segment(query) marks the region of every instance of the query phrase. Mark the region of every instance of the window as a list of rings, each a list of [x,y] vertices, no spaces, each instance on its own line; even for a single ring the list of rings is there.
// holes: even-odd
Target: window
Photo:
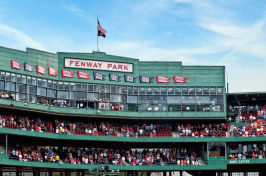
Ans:
[[[93,84],[88,84],[88,91],[91,92],[93,91]]]
[[[69,90],[69,83],[68,82],[64,82],[64,88],[65,90]]]
[[[98,101],[105,101],[103,102],[110,101],[110,94],[108,93],[100,93],[100,100]]]
[[[195,104],[195,96],[182,96],[182,104]]]
[[[122,87],[122,93],[125,94],[127,93],[127,87]]]
[[[138,87],[134,87],[133,90],[134,95],[138,95]]]
[[[48,80],[44,79],[42,81],[42,87],[47,87],[47,81]]]
[[[216,94],[216,88],[210,88],[210,94]]]
[[[53,88],[56,89],[57,89],[57,81],[53,81]]]
[[[161,94],[167,94],[167,89],[165,88],[161,88]]]
[[[42,82],[41,78],[38,78],[38,86],[42,86]]]
[[[167,99],[167,103],[172,104],[180,104],[181,102],[181,96],[168,96]]]
[[[160,89],[159,88],[155,88],[153,89],[154,93],[154,94],[159,95],[160,93]]]
[[[11,74],[8,72],[6,72],[6,81],[10,81],[11,79]],[[14,80],[14,82],[15,82],[15,81]]]
[[[26,85],[24,84],[17,84],[17,92],[24,93],[26,93]]]
[[[38,87],[37,91],[37,95],[44,96],[48,96],[46,95],[47,93],[47,89],[46,88]]]
[[[36,79],[36,77],[32,77],[32,85],[36,85],[37,84]]]
[[[56,90],[50,89],[48,89],[48,97],[52,97],[56,98]]]
[[[190,86],[189,91],[189,95],[195,95],[195,88],[191,88]]]
[[[175,88],[175,95],[181,95],[181,88]]]
[[[133,87],[128,87],[128,94],[131,95],[133,94]]]
[[[157,96],[158,95],[154,96],[154,102],[155,104],[160,103],[166,103],[167,101],[167,96],[163,95],[159,95]]]
[[[30,86],[32,83],[32,77],[31,76],[27,76],[27,82]]]
[[[209,95],[209,88],[203,88],[203,94],[205,95]]]
[[[202,95],[202,88],[197,87],[196,90],[196,94],[198,95]]]
[[[214,105],[217,104],[223,104],[223,96],[211,96],[210,99],[210,104]]]
[[[141,88],[140,86],[139,91],[140,96],[141,95],[145,94],[145,88]],[[134,92],[134,94],[135,94],[135,93]]]
[[[75,99],[80,100],[86,100],[87,98],[87,93],[85,92],[75,92]]]
[[[6,82],[6,90],[13,91],[15,91],[15,83],[10,82]]]
[[[29,94],[33,94],[36,95],[37,94],[37,90],[36,86],[28,86],[28,92]]]
[[[79,91],[81,90],[81,84],[80,83],[76,83],[76,90]]]
[[[139,103],[145,103],[149,104],[153,102],[153,96],[139,96]]]
[[[121,92],[121,86],[116,86],[117,93],[120,94],[121,94],[122,90]]]
[[[6,78],[5,73],[6,72],[1,71],[1,77],[0,78],[3,80],[5,80],[5,76]]]
[[[121,102],[122,101],[121,96],[122,95],[113,95],[112,93],[111,98],[111,102]]]
[[[82,89],[83,91],[87,91],[87,84],[86,83],[82,83]]]
[[[223,93],[223,88],[217,88],[217,93],[218,95],[222,95]]]
[[[17,83],[22,83],[22,79],[20,74],[17,74]]]
[[[188,88],[182,88],[182,95],[188,95]]]
[[[63,82],[58,82],[58,88],[59,90],[63,90]]]
[[[70,90],[73,91],[75,90],[75,83],[70,83]]]
[[[16,82],[16,75],[13,73],[11,73],[11,80],[12,82]]]
[[[115,85],[111,85],[111,93],[116,93],[116,86]]]
[[[88,100],[91,101],[98,101],[98,93],[88,93]]]
[[[75,99],[75,92],[71,92],[69,93],[70,99]]]
[[[151,95],[152,95],[152,88],[150,87],[148,88],[146,88],[146,94]]]
[[[122,95],[122,102],[125,103],[127,102],[127,95]]]
[[[210,97],[208,96],[196,96],[196,104],[198,105],[209,104],[210,100]]]
[[[48,88],[53,88],[53,84],[52,80],[48,80]]]
[[[94,87],[93,91],[96,92],[100,91],[98,90],[98,86],[99,88],[98,84],[95,84],[93,85]]]
[[[128,96],[128,103],[138,103],[138,97],[136,96]]]
[[[4,90],[5,88],[5,82],[4,81],[0,81],[0,89]]]
[[[24,75],[22,75],[22,83],[25,84],[26,84],[26,76]]]
[[[173,95],[174,93],[174,88],[173,87],[169,87],[168,90],[168,95]]]
[[[68,92],[69,91],[58,91],[58,98],[61,99],[69,99]]]

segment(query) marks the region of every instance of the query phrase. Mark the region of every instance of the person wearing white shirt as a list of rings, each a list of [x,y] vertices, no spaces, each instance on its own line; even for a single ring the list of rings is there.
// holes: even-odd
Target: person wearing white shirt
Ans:
[[[190,107],[188,105],[186,108],[186,111],[190,111]]]
[[[180,159],[177,160],[177,165],[180,165]]]
[[[158,111],[160,109],[156,106],[154,109],[154,111]]]
[[[83,103],[81,101],[80,106],[80,108],[83,108]]]

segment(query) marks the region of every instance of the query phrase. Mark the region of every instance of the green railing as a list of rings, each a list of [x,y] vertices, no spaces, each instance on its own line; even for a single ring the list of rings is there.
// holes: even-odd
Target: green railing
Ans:
[[[137,143],[150,142],[150,143],[157,142],[184,142],[182,143],[189,142],[242,142],[253,142],[266,141],[266,136],[248,137],[194,137],[158,137],[154,138],[146,137],[121,137],[105,136],[101,136],[79,135],[68,135],[60,134],[48,133],[40,132],[26,131],[13,129],[5,128],[0,128],[0,133],[5,134],[9,134],[23,136],[42,138],[54,139],[61,140],[73,140],[94,141],[100,141],[121,142],[128,142],[132,143],[133,142]]]

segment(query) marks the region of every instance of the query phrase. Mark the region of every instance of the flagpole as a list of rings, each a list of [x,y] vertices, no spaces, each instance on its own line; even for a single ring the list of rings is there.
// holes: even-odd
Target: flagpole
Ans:
[[[98,44],[98,14],[97,17],[97,50],[99,53]]]

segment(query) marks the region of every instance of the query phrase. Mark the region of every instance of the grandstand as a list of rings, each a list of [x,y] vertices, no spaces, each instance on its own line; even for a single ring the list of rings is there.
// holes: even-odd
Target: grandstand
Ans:
[[[266,175],[265,170],[266,130],[265,101],[266,93],[262,92],[240,93],[227,93],[225,85],[225,66],[194,66],[182,65],[182,62],[147,62],[132,58],[109,55],[103,52],[81,53],[60,52],[52,53],[27,48],[25,52],[0,46],[0,175],[32,176],[69,176],[102,175],[141,176],[160,175],[164,176],[195,175]]]

